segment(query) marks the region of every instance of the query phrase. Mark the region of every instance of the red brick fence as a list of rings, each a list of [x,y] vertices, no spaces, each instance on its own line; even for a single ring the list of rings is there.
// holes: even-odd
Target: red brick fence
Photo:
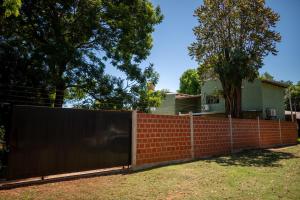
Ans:
[[[283,121],[250,120],[246,119],[205,118],[198,116],[179,116],[157,115],[138,113],[133,113],[133,124],[132,147],[132,162],[133,166],[141,166],[147,164],[157,164],[171,161],[184,160],[188,160],[226,154],[246,149],[266,148],[287,145],[293,145],[297,143],[297,129],[295,123]]]

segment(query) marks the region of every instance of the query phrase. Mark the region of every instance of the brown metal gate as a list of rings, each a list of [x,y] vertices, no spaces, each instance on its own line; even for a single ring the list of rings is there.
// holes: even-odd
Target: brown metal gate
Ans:
[[[111,167],[129,165],[131,161],[131,124],[132,116],[131,112],[116,112],[74,109],[54,108],[23,106],[17,106],[13,108],[11,129],[8,142],[9,146],[7,179],[13,179],[42,176],[63,173],[97,169]]]

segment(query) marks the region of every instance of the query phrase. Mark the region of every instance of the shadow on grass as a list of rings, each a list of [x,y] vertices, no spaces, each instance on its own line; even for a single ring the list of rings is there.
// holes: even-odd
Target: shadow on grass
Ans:
[[[226,157],[220,157],[212,158],[208,160],[205,161],[208,162],[215,162],[223,166],[238,166],[269,167],[280,167],[281,165],[279,162],[280,160],[298,158],[298,157],[291,153],[277,151],[265,150],[244,150],[246,151],[239,152]]]
[[[42,177],[36,177],[24,179],[10,180],[12,181],[6,180],[0,180],[0,190],[14,189],[15,188],[30,186],[47,184],[49,183],[64,182],[77,180],[85,178],[91,178],[103,176],[118,175],[125,175],[129,174],[129,170],[130,169],[127,168],[123,169],[113,169],[105,171],[95,172],[91,172],[87,171],[77,172],[80,174],[70,175],[64,175],[57,177],[53,177],[42,179],[40,178]],[[55,175],[49,175],[52,176],[57,176],[57,174]]]

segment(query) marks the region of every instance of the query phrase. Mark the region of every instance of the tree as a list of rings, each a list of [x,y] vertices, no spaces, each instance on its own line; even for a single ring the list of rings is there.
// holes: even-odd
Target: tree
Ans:
[[[268,80],[274,80],[274,77],[270,74],[267,72],[263,73],[259,78],[261,79]]]
[[[180,87],[178,91],[178,92],[192,95],[196,95],[201,93],[201,90],[199,77],[198,73],[196,69],[188,69],[188,70],[184,72],[180,78]]]
[[[118,78],[107,76],[107,79],[103,78],[102,82],[98,82],[96,86],[94,85],[90,88],[73,88],[68,91],[66,98],[78,108],[107,109],[136,109],[145,112],[149,112],[152,107],[158,107],[165,95],[165,91],[155,91],[154,87],[158,83],[159,75],[158,73],[154,71],[152,64],[143,71],[143,77],[146,79],[142,82],[131,82],[129,93],[126,89],[129,87],[128,83],[124,85],[124,80]]]
[[[38,56],[31,55],[32,59],[30,59],[26,49],[22,48],[22,45],[18,48],[9,45],[9,44],[0,41],[0,59],[1,63],[0,68],[0,102],[7,102],[15,104],[40,105],[49,106],[53,104],[53,98],[50,98],[54,91],[49,86],[49,77],[45,68],[41,67],[37,67],[39,60]]]
[[[299,80],[297,84],[292,84],[292,82],[290,81],[288,82],[289,86],[288,91],[285,98],[285,108],[286,110],[290,110],[290,103],[289,98],[291,98],[292,108],[293,111],[295,111],[299,112],[300,110],[300,82]]]
[[[218,76],[223,88],[223,94],[225,101],[226,113],[234,117],[241,117],[241,88],[243,79],[252,81],[258,76],[258,70],[263,64],[263,58],[270,53],[276,55],[276,43],[281,40],[280,34],[275,31],[274,29],[279,19],[279,15],[266,6],[264,0],[251,0],[247,1],[241,0],[204,0],[204,4],[195,10],[195,15],[198,19],[199,25],[194,28],[194,33],[196,37],[196,42],[192,43],[189,49],[190,54],[200,65],[200,67],[205,66],[206,69],[211,69]]]
[[[8,17],[12,16],[12,15],[17,17],[19,14],[19,10],[21,7],[22,1],[20,0],[2,0],[4,1],[0,1],[1,16],[3,12],[4,17]]]
[[[112,0],[72,0],[68,1],[58,0],[43,0],[39,1],[24,1],[20,10],[20,15],[15,18],[10,17],[0,21],[0,54],[5,52],[9,49],[16,51],[20,59],[31,72],[42,71],[42,76],[36,81],[47,80],[43,87],[53,92],[54,107],[61,107],[67,94],[72,92],[77,94],[88,95],[87,99],[93,96],[95,101],[106,99],[114,99],[116,95],[130,91],[131,87],[124,86],[124,82],[130,82],[130,85],[145,85],[146,79],[139,65],[149,54],[152,44],[151,34],[154,30],[154,26],[162,21],[162,17],[159,7],[155,8],[148,0],[128,0],[124,1]],[[105,73],[105,66],[115,67],[127,76],[123,80],[112,76]],[[15,71],[20,71],[19,64]],[[10,65],[16,61],[12,58]],[[37,86],[32,84],[33,88]]]

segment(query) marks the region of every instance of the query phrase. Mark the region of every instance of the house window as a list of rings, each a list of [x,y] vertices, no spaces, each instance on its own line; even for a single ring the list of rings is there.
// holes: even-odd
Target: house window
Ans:
[[[210,96],[206,96],[206,104],[218,104],[219,102],[219,96],[215,96],[209,95]]]

